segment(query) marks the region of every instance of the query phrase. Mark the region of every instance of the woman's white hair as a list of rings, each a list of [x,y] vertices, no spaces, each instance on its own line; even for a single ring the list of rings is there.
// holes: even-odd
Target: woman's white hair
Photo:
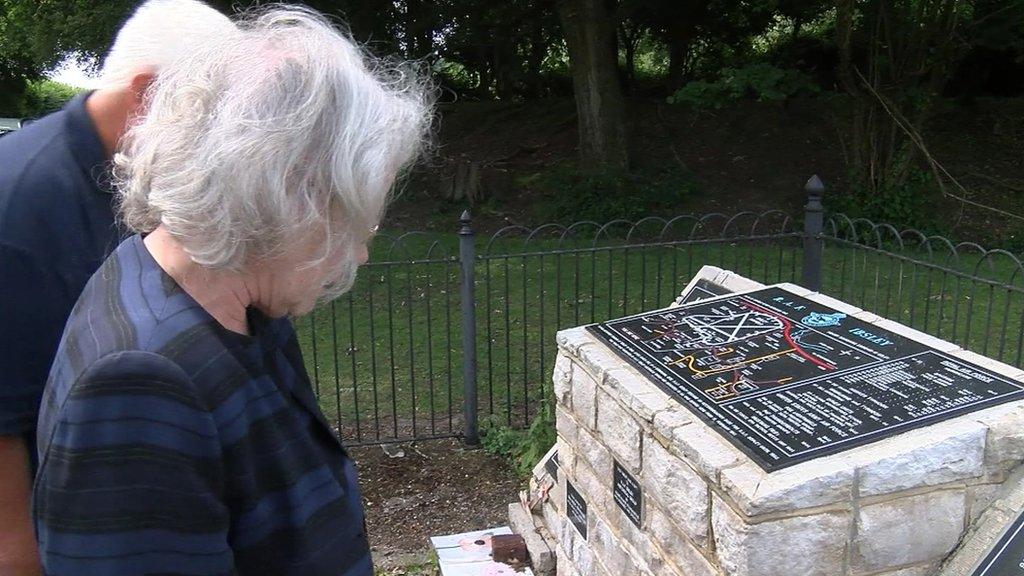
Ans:
[[[229,35],[238,30],[228,17],[198,0],[148,0],[137,9],[119,30],[111,48],[104,59],[100,77],[103,88],[119,88],[127,86],[133,76],[141,71],[158,71],[180,57],[187,51],[212,39]]]
[[[423,78],[404,65],[388,65],[369,56],[316,12],[299,7],[276,7],[238,21],[239,34],[213,40],[163,69],[149,90],[147,115],[128,131],[115,163],[122,219],[131,230],[145,234],[162,224],[184,247],[194,261],[209,268],[242,270],[303,249],[312,243],[319,248],[309,265],[331,258],[333,283],[324,290],[328,298],[350,289],[357,265],[355,253],[382,218],[395,177],[418,155],[430,125],[432,98]]]

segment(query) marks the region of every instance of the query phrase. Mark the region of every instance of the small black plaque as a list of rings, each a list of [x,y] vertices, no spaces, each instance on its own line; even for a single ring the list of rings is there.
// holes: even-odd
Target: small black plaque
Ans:
[[[556,449],[552,454],[545,462],[545,470],[550,474],[553,479],[557,481],[558,477],[558,467],[559,469],[558,453]]]
[[[716,429],[765,469],[771,471],[865,444],[958,415],[1024,397],[1023,384],[774,286],[760,290],[684,306],[648,312],[587,327],[616,353]]]
[[[733,292],[723,286],[706,279],[700,278],[689,291],[685,292],[682,296],[681,304],[684,305],[715,297],[732,293]]]
[[[1024,514],[1020,514],[1011,524],[1002,536],[997,541],[990,551],[972,574],[972,576],[1024,576]]]
[[[566,482],[566,513],[569,520],[584,539],[587,540],[587,503],[568,480]]]
[[[615,460],[613,470],[613,494],[615,502],[625,515],[639,528],[641,524],[642,502],[642,494],[640,484]]]

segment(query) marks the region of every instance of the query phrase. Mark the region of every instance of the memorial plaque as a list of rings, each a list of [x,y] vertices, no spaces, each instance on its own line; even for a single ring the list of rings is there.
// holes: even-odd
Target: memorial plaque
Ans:
[[[566,514],[568,518],[582,537],[587,541],[587,503],[567,479],[566,486]]]
[[[684,305],[731,293],[732,291],[718,284],[702,278],[698,280],[690,290],[682,295],[682,299],[681,304]]]
[[[641,487],[634,477],[615,460],[613,470],[613,496],[616,504],[638,529],[641,525],[642,499]]]
[[[545,463],[545,470],[551,475],[553,479],[557,481],[558,477],[558,469],[559,465],[558,456],[558,452],[555,450]]]
[[[766,470],[772,471],[986,407],[1024,397],[1024,384],[776,287],[709,301],[644,313],[587,327],[616,353],[727,438]]]
[[[972,574],[972,576],[1024,576],[1024,514],[1020,514],[1011,524]]]

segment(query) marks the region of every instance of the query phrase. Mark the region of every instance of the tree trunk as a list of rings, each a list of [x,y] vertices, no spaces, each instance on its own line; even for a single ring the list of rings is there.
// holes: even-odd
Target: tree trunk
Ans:
[[[579,143],[581,167],[585,172],[601,169],[626,169],[628,165],[626,134],[623,118],[624,103],[617,75],[617,56],[614,19],[604,0],[558,0],[558,11],[568,46],[579,125]]]
[[[642,31],[638,29],[630,30],[626,25],[620,25],[620,34],[622,41],[624,50],[627,85],[631,91],[635,86],[636,70],[635,58],[639,43],[642,36]]]
[[[696,33],[697,26],[707,15],[707,2],[683,2],[672,13],[672,21],[668,22],[665,29],[665,37],[669,53],[668,88],[672,93],[682,87],[687,76],[687,66]]]
[[[685,65],[689,50],[688,44],[678,41],[672,41],[669,45],[669,62],[667,86],[671,93],[681,88],[684,82],[685,74]]]

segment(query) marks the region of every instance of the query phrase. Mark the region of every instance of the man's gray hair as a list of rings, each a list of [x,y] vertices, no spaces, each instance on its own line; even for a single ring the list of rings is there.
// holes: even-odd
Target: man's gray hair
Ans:
[[[162,224],[184,247],[194,261],[210,268],[240,270],[288,253],[311,241],[323,248],[314,262],[342,254],[329,297],[350,288],[356,266],[354,252],[381,220],[396,176],[418,155],[431,123],[432,96],[423,79],[409,67],[384,63],[369,56],[316,12],[299,7],[277,7],[242,19],[238,36],[218,39],[162,70],[148,93],[148,114],[126,134],[123,151],[114,158],[122,219],[132,231],[146,233]]]
[[[104,59],[101,71],[101,86],[105,88],[122,88],[127,86],[134,74],[147,70],[156,72],[183,55],[186,51],[211,39],[228,35],[238,31],[228,17],[198,0],[149,0],[140,6],[130,17],[119,30],[111,48]]]

